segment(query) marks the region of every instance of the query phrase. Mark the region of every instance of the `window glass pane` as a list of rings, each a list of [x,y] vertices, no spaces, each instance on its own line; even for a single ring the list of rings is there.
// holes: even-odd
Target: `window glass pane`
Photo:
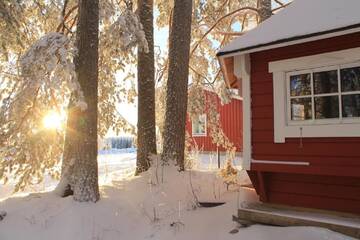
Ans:
[[[204,114],[201,115],[196,117],[195,116],[192,120],[192,131],[193,135],[206,135],[206,115]]]
[[[355,94],[353,95],[343,95],[342,98],[342,111],[343,117],[360,117],[360,94]]]
[[[299,96],[310,95],[311,93],[311,78],[310,74],[299,74],[301,75],[296,75],[290,76],[290,95],[293,96]]]
[[[311,98],[294,98],[296,99],[291,99],[291,120],[299,121],[303,120],[307,120],[312,119],[312,105]]]
[[[332,71],[317,72],[313,73],[314,89],[314,93],[316,94],[331,93],[338,92],[338,79],[337,70],[330,70]]]
[[[350,91],[360,91],[360,67],[355,67],[351,68],[340,69],[341,79],[341,88],[343,92]]]
[[[338,118],[339,116],[339,97],[337,96],[327,96],[325,97],[316,97],[314,98],[315,106],[315,118],[318,119],[334,118]]]

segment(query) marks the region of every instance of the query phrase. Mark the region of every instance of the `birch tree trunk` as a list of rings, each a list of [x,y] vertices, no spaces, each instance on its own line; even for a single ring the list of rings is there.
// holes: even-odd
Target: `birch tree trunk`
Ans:
[[[169,69],[167,85],[166,100],[166,109],[165,116],[164,137],[163,135],[164,144],[162,156],[162,161],[167,162],[173,159],[179,167],[179,170],[184,170],[185,127],[187,110],[189,62],[189,57],[191,34],[192,6],[192,0],[175,0],[172,21],[169,44]]]
[[[266,20],[268,18],[272,16],[272,13],[271,0],[258,0],[258,7],[260,22],[262,22]]]
[[[70,101],[63,159],[62,178],[56,190],[60,195],[64,195],[65,190],[70,186],[76,201],[90,201],[95,202],[99,200],[98,174],[97,157],[97,116],[98,94],[98,44],[99,22],[99,0],[79,0],[79,18],[77,28],[77,42],[78,54],[75,60],[75,69],[79,83],[81,87],[87,107],[85,110],[73,105]]]
[[[138,50],[138,64],[137,68],[138,78],[138,107],[137,140],[138,149],[137,152],[137,165],[136,174],[146,171],[150,166],[149,154],[156,154],[156,142],[155,119],[155,85],[154,52],[153,27],[153,0],[138,0],[138,14],[140,18],[140,22],[142,23],[149,49],[149,53],[146,53],[142,50]]]

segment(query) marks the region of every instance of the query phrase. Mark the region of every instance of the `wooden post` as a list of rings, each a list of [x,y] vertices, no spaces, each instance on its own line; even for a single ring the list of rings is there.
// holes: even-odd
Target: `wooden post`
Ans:
[[[257,175],[259,184],[259,192],[260,200],[264,202],[267,202],[268,200],[266,185],[266,182],[264,178],[265,178],[264,173],[260,171],[257,171]]]

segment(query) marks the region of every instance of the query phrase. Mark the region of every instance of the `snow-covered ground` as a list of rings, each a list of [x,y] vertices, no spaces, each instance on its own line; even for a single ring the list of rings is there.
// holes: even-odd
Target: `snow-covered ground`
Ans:
[[[138,177],[133,177],[136,154],[133,150],[119,152],[104,152],[99,155],[99,171],[101,190],[101,200],[96,203],[80,203],[73,201],[72,197],[60,198],[49,192],[35,193],[25,196],[19,196],[8,198],[11,187],[0,186],[0,198],[5,198],[0,204],[0,210],[4,210],[8,213],[4,220],[0,222],[0,240],[64,240],[78,240],[153,239],[157,240],[180,239],[233,240],[237,239],[256,240],[267,239],[271,240],[286,239],[298,240],[309,239],[340,240],[349,238],[325,229],[309,227],[290,227],[284,228],[255,225],[247,228],[240,229],[238,233],[232,234],[228,232],[237,227],[231,217],[236,211],[237,207],[244,201],[256,201],[257,197],[253,190],[244,188],[240,189],[233,187],[228,191],[216,173],[217,161],[207,155],[199,155],[199,169],[180,173],[171,167],[152,169]],[[213,208],[197,208],[194,204],[195,195],[200,201],[222,201],[226,204]],[[56,185],[56,181],[48,180],[45,184],[33,187],[33,191],[49,191]],[[247,181],[245,173],[242,171],[240,179]]]

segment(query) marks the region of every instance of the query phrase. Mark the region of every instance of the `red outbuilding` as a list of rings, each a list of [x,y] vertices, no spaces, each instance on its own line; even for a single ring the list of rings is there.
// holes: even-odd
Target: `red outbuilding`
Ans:
[[[220,122],[222,129],[226,136],[230,141],[236,148],[236,152],[242,152],[242,115],[242,101],[238,94],[232,94],[230,103],[225,104],[221,104],[221,100],[216,93],[208,89],[204,89],[204,97],[207,99],[212,98],[212,101],[204,101],[208,104],[216,104],[216,108],[220,118]],[[192,139],[192,147],[196,146],[199,150],[208,152],[225,151],[224,147],[218,147],[213,142],[210,135],[210,130],[208,126],[208,113],[206,113],[191,119],[188,117],[186,125],[186,130],[190,135]],[[237,132],[232,130],[237,129]],[[204,106],[207,108],[209,106]]]
[[[290,5],[255,28],[227,45],[217,54],[228,86],[232,88],[238,88],[243,100],[243,127],[231,131],[241,131],[243,138],[243,163],[262,202],[341,211],[360,214],[360,25],[360,0],[339,1],[335,0],[295,0]]]

